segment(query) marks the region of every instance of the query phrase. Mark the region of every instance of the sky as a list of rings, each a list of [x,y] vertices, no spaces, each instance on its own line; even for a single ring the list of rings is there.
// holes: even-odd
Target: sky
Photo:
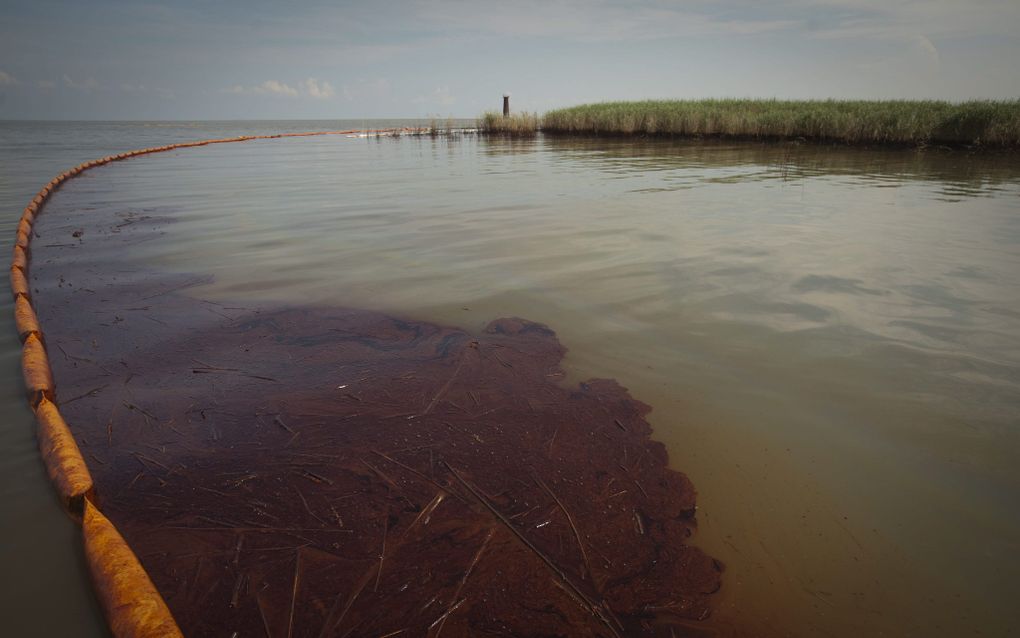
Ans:
[[[1020,0],[517,0],[328,2],[317,0],[74,0],[0,0],[0,119],[312,119],[411,117],[474,117],[486,110],[501,109],[503,92],[510,93],[513,110],[543,111],[562,106],[610,100],[727,97],[810,99],[840,98],[939,99],[1020,99]]]

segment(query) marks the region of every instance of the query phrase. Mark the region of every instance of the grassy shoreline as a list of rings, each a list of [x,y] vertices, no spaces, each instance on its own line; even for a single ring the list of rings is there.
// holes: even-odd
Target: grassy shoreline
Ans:
[[[541,119],[537,113],[530,113],[526,112],[516,113],[506,117],[499,113],[492,111],[487,111],[479,118],[477,126],[480,131],[487,134],[511,137],[531,137],[536,135],[541,125]]]
[[[525,135],[537,132],[603,136],[649,136],[737,138],[761,140],[782,140],[801,139],[851,144],[983,146],[1005,148],[1020,148],[1020,101],[974,101],[959,103],[935,101],[797,101],[724,99],[720,100],[673,100],[596,103],[550,111],[540,118],[526,114],[505,120],[498,114],[485,114],[478,127],[484,132]]]

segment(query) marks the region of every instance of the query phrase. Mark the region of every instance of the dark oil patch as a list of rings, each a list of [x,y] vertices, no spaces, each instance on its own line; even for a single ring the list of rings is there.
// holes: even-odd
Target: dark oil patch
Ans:
[[[556,636],[705,635],[712,595],[720,586],[721,564],[686,543],[695,526],[695,489],[684,475],[668,468],[665,447],[649,438],[648,409],[613,380],[594,379],[570,389],[561,384],[564,349],[548,327],[517,318],[495,320],[480,334],[361,310],[317,307],[239,308],[187,295],[205,277],[122,271],[89,256],[90,245],[104,250],[155,237],[137,222],[130,233],[113,233],[100,219],[71,214],[48,227],[58,237],[65,222],[85,231],[76,245],[35,249],[32,276],[38,315],[44,326],[61,408],[93,473],[100,505],[135,550],[186,635],[295,636]]]

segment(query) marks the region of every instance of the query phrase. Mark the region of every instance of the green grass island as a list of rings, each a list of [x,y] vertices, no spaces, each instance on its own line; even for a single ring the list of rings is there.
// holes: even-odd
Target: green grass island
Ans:
[[[703,100],[653,100],[595,103],[553,110],[541,115],[524,112],[504,116],[496,112],[485,112],[477,122],[482,133],[522,137],[543,133],[600,136],[625,136],[719,138],[763,140],[805,140],[834,143],[876,145],[1020,148],[1020,100],[1004,101],[983,100],[954,103],[946,101],[868,100],[821,100],[707,99]]]

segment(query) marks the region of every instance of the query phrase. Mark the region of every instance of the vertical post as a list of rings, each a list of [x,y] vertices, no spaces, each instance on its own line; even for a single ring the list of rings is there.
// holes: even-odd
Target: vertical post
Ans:
[[[505,118],[510,116],[510,108],[509,104],[510,94],[503,94],[503,115]]]

